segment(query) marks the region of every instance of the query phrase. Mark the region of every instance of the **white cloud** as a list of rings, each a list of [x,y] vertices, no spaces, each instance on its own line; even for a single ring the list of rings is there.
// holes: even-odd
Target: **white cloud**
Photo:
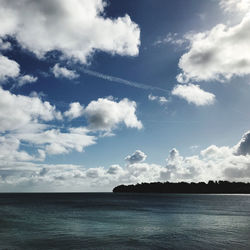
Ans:
[[[16,82],[13,86],[13,88],[16,87],[20,87],[28,83],[36,82],[38,78],[30,75],[26,75],[20,76],[20,66],[16,61],[12,60],[7,57],[0,54],[0,82],[3,82],[11,78],[16,80]],[[1,46],[1,41],[2,41],[0,37],[0,48]],[[6,44],[10,44],[7,42],[3,43]]]
[[[70,104],[69,110],[65,111],[64,114],[67,117],[72,120],[73,119],[77,118],[83,115],[84,113],[84,109],[80,104],[79,102],[75,102]]]
[[[200,154],[189,157],[182,157],[176,149],[173,150],[175,153],[170,152],[170,156],[167,160],[167,167],[169,174],[169,180],[174,181],[198,181],[219,180],[242,181],[250,181],[250,149],[249,144],[250,132],[246,132],[243,136],[239,143],[232,147],[225,146],[219,147],[215,145],[212,145],[201,151]]]
[[[248,12],[250,9],[250,0],[220,0],[219,4],[222,9],[227,12],[242,12],[240,13]]]
[[[187,85],[183,85],[177,84],[172,91],[172,94],[184,99],[189,103],[190,103],[194,104],[198,106],[210,105],[214,103],[215,101],[215,95],[211,93],[205,91],[201,89],[199,85],[189,84]]]
[[[0,82],[4,81],[9,78],[17,78],[15,77],[19,76],[20,71],[20,67],[18,63],[13,60],[10,59],[0,54]]]
[[[9,167],[11,171],[23,162],[29,166],[30,162],[39,161],[44,161],[47,155],[54,155],[70,153],[71,151],[83,152],[86,147],[95,144],[98,137],[93,134],[93,130],[91,130],[86,127],[70,127],[54,128],[53,121],[58,120],[57,122],[63,122],[61,113],[53,106],[48,102],[44,102],[36,96],[32,97],[12,94],[7,90],[0,89],[0,134],[0,167]],[[136,103],[126,99],[116,102],[110,99],[99,99],[96,101],[92,101],[86,110],[78,103],[70,103],[70,109],[63,114],[72,120],[80,115],[86,115],[89,120],[91,129],[94,125],[96,131],[101,130],[106,130],[111,134],[111,129],[116,128],[120,122],[124,122],[129,127],[140,127],[141,123],[137,119],[135,113]],[[99,115],[105,122],[97,126],[96,121],[93,117]],[[23,144],[27,146],[24,148],[32,148],[32,155],[27,149],[23,150],[21,146]],[[28,181],[33,176],[22,179]],[[108,175],[111,176],[111,169]],[[29,169],[29,174],[33,169]],[[101,110],[100,106],[105,108]],[[117,171],[113,170],[113,173]]]
[[[20,142],[18,139],[11,136],[6,136],[0,136],[0,162],[2,161],[6,162],[6,165],[9,165],[10,162],[17,161],[27,161],[34,160],[34,157],[28,154],[27,152],[18,150],[20,146]]]
[[[0,148],[0,155],[7,155],[6,151],[12,147],[8,154],[12,155],[11,157],[19,158],[22,157],[26,160],[37,160],[45,157],[45,152],[48,154],[58,154],[67,153],[73,150],[81,152],[84,150],[84,147],[94,144],[96,139],[95,136],[88,135],[89,131],[85,128],[70,128],[65,132],[61,132],[60,129],[49,129],[50,126],[46,123],[56,119],[61,120],[63,115],[53,106],[50,103],[41,101],[38,97],[30,97],[12,94],[8,91],[0,88],[0,132],[5,133],[6,137],[2,137]],[[21,141],[32,145],[34,149],[38,149],[38,156],[31,156],[25,152],[19,150]]]
[[[149,182],[157,180],[164,180],[165,167],[155,164],[137,163],[124,167],[117,165],[113,165],[106,169],[102,167],[91,168],[87,169],[82,166],[61,164],[62,165],[37,164],[22,162],[16,162],[14,166],[5,167],[0,160],[0,184],[1,190],[5,190],[7,185],[8,190],[26,190],[53,191],[77,191],[81,190],[88,191],[110,191],[113,187],[122,183],[127,184],[141,182]]]
[[[131,155],[129,155],[124,159],[130,163],[128,164],[132,164],[142,162],[146,160],[147,156],[145,153],[139,150],[137,150]]]
[[[237,147],[236,154],[241,155],[245,155],[250,154],[250,131],[249,131],[245,133],[240,141],[236,147],[236,149]]]
[[[48,96],[43,92],[41,91],[39,92],[33,91],[28,95],[31,97],[36,97],[40,98]]]
[[[112,165],[108,168],[107,173],[111,175],[120,175],[124,173],[124,169],[120,166],[117,164],[113,164],[115,165]]]
[[[25,132],[17,134],[16,137],[20,140],[31,143],[38,146],[45,147],[45,151],[49,154],[53,155],[54,154],[61,154],[68,153],[73,150],[75,150],[79,152],[83,152],[84,148],[91,145],[95,144],[96,137],[94,136],[88,135],[89,130],[79,127],[81,128],[69,128],[67,132],[62,132],[58,129],[45,130],[45,131],[34,133]]]
[[[137,118],[136,113],[135,115],[136,109],[136,102],[129,100],[125,98],[118,102],[115,101],[111,98],[100,98],[96,101],[91,101],[85,109],[84,113],[88,120],[91,129],[98,130],[104,130],[109,131],[117,127],[118,124],[123,123],[128,127],[133,128],[142,129],[142,123]]]
[[[12,47],[11,46],[10,42],[3,41],[0,37],[0,50],[8,50]]]
[[[250,22],[249,8],[244,6],[249,5],[249,1],[225,1],[221,1],[221,6],[227,10],[235,9],[236,11],[237,8],[247,10],[245,14],[239,23],[233,26],[219,24],[207,31],[189,35],[190,45],[189,51],[182,56],[179,61],[179,66],[182,71],[176,78],[180,82],[217,80],[220,81],[230,80],[233,76],[242,76],[250,74],[250,56],[248,52],[250,48],[250,36],[249,32]]]
[[[162,39],[158,39],[154,44],[155,45],[168,44],[180,46],[184,44],[184,43],[188,41],[187,40],[183,38],[178,38],[178,33],[170,33],[172,32],[168,33],[166,37]]]
[[[3,155],[5,160],[11,158],[20,160],[22,158],[25,160],[41,160],[45,158],[45,152],[48,154],[58,154],[67,153],[73,150],[81,152],[84,150],[84,147],[94,144],[96,137],[87,134],[90,132],[85,128],[70,128],[67,132],[62,132],[58,129],[49,129],[50,126],[46,123],[56,119],[61,120],[63,115],[53,106],[50,105],[50,103],[41,101],[38,97],[30,97],[12,94],[8,91],[0,88],[0,132],[5,133],[5,137],[1,137],[0,148],[0,156]],[[31,156],[25,152],[19,150],[21,141],[32,145],[34,149],[37,149],[38,155],[34,156]],[[11,156],[6,157],[9,153]]]
[[[40,119],[44,121],[50,121],[54,119],[61,119],[61,113],[57,111],[55,107],[48,102],[42,102],[39,98],[35,97],[29,97],[20,95],[16,95],[12,94],[8,91],[0,88],[0,132],[2,132],[14,130],[28,128],[26,129],[31,129],[30,124],[34,128],[39,124],[36,120]]]
[[[165,98],[167,97],[161,96],[155,96],[151,94],[150,95],[149,93],[148,98],[150,101],[155,101],[159,103],[161,105],[163,105],[167,103],[169,101]]]
[[[73,80],[71,79],[75,79],[79,77],[79,73],[78,75],[75,71],[71,70],[68,69],[64,67],[60,67],[58,63],[57,64],[56,63],[52,69],[52,71],[55,77],[58,78],[67,78]]]
[[[167,171],[165,167],[157,164],[139,163],[136,163],[129,165],[126,170],[127,170],[127,175],[125,176],[126,178],[123,177],[125,184],[130,183],[152,182],[159,181],[166,181],[166,175]]]
[[[48,102],[44,102],[36,96],[32,97],[11,94],[9,91],[0,88],[0,132],[5,133],[5,137],[1,137],[0,152],[0,158],[4,158],[7,154],[8,149],[12,152],[12,161],[16,159],[20,160],[21,158],[27,161],[44,160],[46,154],[52,155],[69,153],[74,150],[79,152],[83,152],[85,147],[92,145],[96,143],[97,137],[93,135],[92,131],[84,127],[68,128],[64,128],[63,132],[59,129],[53,128],[47,123],[57,119],[62,122],[62,116],[60,112]],[[141,123],[137,119],[135,113],[136,103],[123,98],[120,102],[116,102],[110,99],[98,99],[97,101],[93,101],[87,106],[86,110],[78,103],[71,103],[69,110],[63,114],[70,119],[84,115],[88,118],[90,126],[96,130],[108,130],[111,134],[111,129],[117,127],[119,123],[124,122],[127,127],[132,127],[141,128]],[[20,151],[21,141],[29,145],[38,151],[35,155],[30,155],[24,151]]]
[[[101,167],[97,168],[90,168],[87,170],[86,171],[86,177],[91,178],[89,179],[94,179],[102,177],[105,173],[104,169]]]
[[[32,156],[20,153],[12,155],[13,159],[6,165],[5,158],[10,149],[16,151],[19,142],[13,139],[0,137],[0,150],[1,148],[1,143],[5,143],[4,150],[0,156],[0,186],[2,191],[6,187],[21,191],[27,186],[27,190],[38,190],[59,191],[77,191],[81,190],[88,191],[109,191],[117,185],[124,184],[132,184],[144,182],[170,181],[173,182],[186,181],[190,182],[193,181],[197,182],[201,181],[218,180],[241,181],[250,181],[250,148],[244,146],[249,145],[250,132],[246,132],[239,143],[232,147],[225,146],[221,147],[212,145],[202,150],[198,154],[187,157],[182,157],[176,148],[172,149],[169,153],[165,166],[157,164],[149,164],[145,162],[146,156],[142,151],[138,150],[133,154],[125,158],[130,163],[122,167],[116,164],[109,167],[107,169],[101,166],[87,169],[79,165],[68,165],[64,164],[58,165],[40,164],[31,163],[26,161]],[[85,128],[78,128],[70,133],[81,133],[86,132]],[[57,139],[61,136],[59,132]],[[39,153],[43,155],[43,151]]]
[[[18,82],[17,87],[20,87],[26,84],[35,82],[39,79],[38,78],[30,75],[23,75],[25,76],[21,76],[18,78]]]
[[[169,152],[169,156],[167,159],[166,172],[163,174],[171,181],[184,181],[182,180],[189,181],[196,181],[198,176],[200,175],[200,162],[198,157],[197,156],[187,157],[185,158],[180,155],[178,151],[174,148]]]
[[[55,50],[61,51],[64,57],[70,59],[75,59],[83,63],[87,63],[89,57],[93,54],[95,50],[100,50],[114,54],[127,55],[134,56],[138,54],[138,48],[140,44],[140,30],[137,24],[131,21],[129,16],[120,17],[111,19],[105,17],[104,9],[107,2],[100,0],[93,0],[89,1],[75,0],[70,1],[64,0],[56,0],[52,1],[48,0],[41,1],[29,0],[31,1],[23,0],[16,1],[2,0],[0,2],[0,36],[4,36],[9,35],[14,37],[22,47],[31,51],[39,57],[43,57],[47,52]]]

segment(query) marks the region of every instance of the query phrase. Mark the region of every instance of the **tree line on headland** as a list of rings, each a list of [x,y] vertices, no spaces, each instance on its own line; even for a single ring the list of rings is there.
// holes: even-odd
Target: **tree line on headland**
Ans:
[[[221,194],[226,193],[237,194],[250,194],[250,183],[239,182],[219,181],[209,181],[208,183],[202,182],[195,183],[193,182],[190,183],[184,182],[173,183],[169,182],[162,183],[160,182],[148,183],[144,183],[132,185],[120,185],[114,188],[112,192],[119,193],[117,192],[140,193],[197,193],[206,194],[210,193]]]

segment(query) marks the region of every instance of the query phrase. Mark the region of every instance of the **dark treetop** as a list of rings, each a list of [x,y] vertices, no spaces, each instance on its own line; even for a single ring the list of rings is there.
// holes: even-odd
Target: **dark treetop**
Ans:
[[[205,182],[193,183],[195,182],[189,183],[184,182],[174,183],[167,182],[163,183],[158,182],[150,183],[144,183],[133,185],[121,185],[114,188],[112,192],[123,192],[146,193],[204,193],[235,193],[250,194],[250,183],[237,182],[219,181],[210,181],[206,184]]]

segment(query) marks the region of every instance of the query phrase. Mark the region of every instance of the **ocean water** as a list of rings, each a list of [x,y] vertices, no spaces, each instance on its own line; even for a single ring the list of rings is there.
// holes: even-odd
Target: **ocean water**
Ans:
[[[96,193],[80,193],[68,194],[62,193],[60,194],[0,194],[0,249],[22,249],[26,250],[31,249],[128,249],[250,249],[250,195],[215,195],[181,194],[138,194]]]

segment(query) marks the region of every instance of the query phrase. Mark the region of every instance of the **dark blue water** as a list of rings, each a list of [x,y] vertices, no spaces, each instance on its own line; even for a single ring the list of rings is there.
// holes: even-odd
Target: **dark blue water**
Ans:
[[[78,194],[0,194],[0,249],[33,249],[166,249],[250,249],[250,195],[207,195],[157,194],[124,194],[102,193],[80,193]]]

